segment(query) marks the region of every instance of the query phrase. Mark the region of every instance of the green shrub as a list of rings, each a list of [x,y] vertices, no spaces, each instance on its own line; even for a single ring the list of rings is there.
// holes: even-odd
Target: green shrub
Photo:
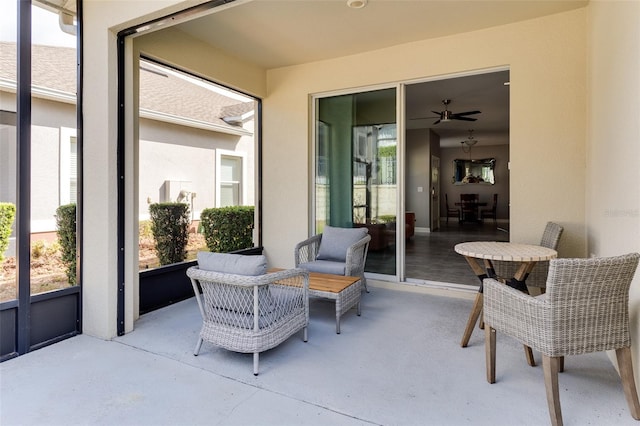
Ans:
[[[73,285],[77,284],[77,261],[76,238],[76,204],[61,205],[56,210],[56,220],[58,241],[62,250],[62,260],[66,267],[66,273],[69,283]]]
[[[186,248],[188,241],[188,230],[190,222],[189,211],[188,205],[184,203],[170,202],[150,204],[149,208],[151,221],[151,230],[156,243],[156,252],[161,265],[166,265],[184,261],[187,253]]]
[[[9,238],[11,234],[12,230],[12,225],[15,218],[15,214],[16,210],[15,205],[11,203],[0,203],[0,263],[4,261],[4,253],[7,249],[9,244]]]
[[[396,221],[396,216],[394,215],[381,215],[379,216],[378,217],[378,223],[391,223]]]
[[[202,210],[201,217],[201,224],[208,249],[213,252],[225,253],[247,248],[253,247],[254,206],[236,206],[234,207],[210,208]]]
[[[141,220],[143,221],[139,221],[139,237],[153,237],[152,230],[152,222],[149,220]]]

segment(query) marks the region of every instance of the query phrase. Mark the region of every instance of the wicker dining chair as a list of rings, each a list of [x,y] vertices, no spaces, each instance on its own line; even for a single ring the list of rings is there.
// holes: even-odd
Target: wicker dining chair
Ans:
[[[580,259],[555,259],[550,261],[546,293],[535,298],[503,284],[494,279],[484,279],[484,306],[486,365],[487,382],[495,383],[496,331],[503,333],[542,353],[548,407],[552,425],[562,425],[562,420],[558,384],[558,372],[564,371],[564,357],[599,351],[615,350],[625,395],[632,417],[640,421],[640,405],[635,385],[630,346],[631,342],[629,320],[629,289],[640,258],[640,254],[634,253],[615,257]]]
[[[231,351],[243,353],[253,353],[253,374],[258,375],[259,353],[275,347],[302,329],[305,343],[308,338],[307,330],[309,319],[308,272],[301,269],[292,269],[266,274],[266,258],[262,256],[246,256],[231,254],[200,252],[198,256],[198,267],[194,266],[187,269],[187,274],[191,281],[202,318],[202,326],[194,352],[197,356],[204,341]]]
[[[549,261],[539,261],[535,266],[527,278],[526,283],[527,287],[539,288],[543,293],[546,283],[549,266]],[[546,225],[540,242],[540,246],[557,250],[558,245],[564,229],[561,225],[550,221]],[[494,261],[493,263],[496,275],[500,278],[507,279],[514,276],[519,266],[516,262]]]

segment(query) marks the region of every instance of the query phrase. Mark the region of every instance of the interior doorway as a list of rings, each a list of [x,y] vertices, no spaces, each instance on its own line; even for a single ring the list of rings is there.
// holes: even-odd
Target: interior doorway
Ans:
[[[406,85],[405,100],[406,121],[405,198],[407,209],[415,211],[415,234],[405,242],[405,273],[407,282],[442,282],[458,285],[478,285],[478,280],[471,272],[463,258],[455,253],[453,248],[457,242],[482,240],[509,241],[509,200],[509,69],[492,71]],[[446,194],[451,208],[459,208],[460,196],[467,193],[476,194],[481,204],[473,220],[462,221],[451,218],[447,221],[447,211],[444,199]],[[494,194],[498,194],[497,223],[480,221],[480,208],[491,208]],[[424,186],[429,189],[427,198],[421,190]],[[462,172],[456,170],[455,164],[463,164]],[[483,164],[490,164],[491,170],[484,170]]]

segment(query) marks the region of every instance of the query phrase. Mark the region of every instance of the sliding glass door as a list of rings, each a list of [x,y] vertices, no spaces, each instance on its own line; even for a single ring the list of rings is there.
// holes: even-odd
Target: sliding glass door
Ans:
[[[396,116],[396,88],[390,88],[350,94],[317,98],[315,108],[316,137],[314,142],[315,152],[315,233],[321,233],[325,225],[337,227],[367,227],[372,238],[365,271],[369,272],[396,276],[396,222],[404,227],[404,217],[397,218],[398,204],[398,146]]]

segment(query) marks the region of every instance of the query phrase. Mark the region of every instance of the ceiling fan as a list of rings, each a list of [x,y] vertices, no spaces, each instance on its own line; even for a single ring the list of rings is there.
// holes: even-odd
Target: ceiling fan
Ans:
[[[435,117],[429,117],[415,118],[413,119],[432,118],[438,118],[438,120],[433,123],[435,125],[441,122],[448,122],[452,120],[471,121],[475,121],[478,119],[467,117],[467,116],[481,113],[481,111],[476,110],[472,111],[468,111],[459,113],[454,113],[448,110],[448,106],[452,101],[449,99],[445,99],[441,101],[445,106],[444,111],[431,111],[439,116]]]

